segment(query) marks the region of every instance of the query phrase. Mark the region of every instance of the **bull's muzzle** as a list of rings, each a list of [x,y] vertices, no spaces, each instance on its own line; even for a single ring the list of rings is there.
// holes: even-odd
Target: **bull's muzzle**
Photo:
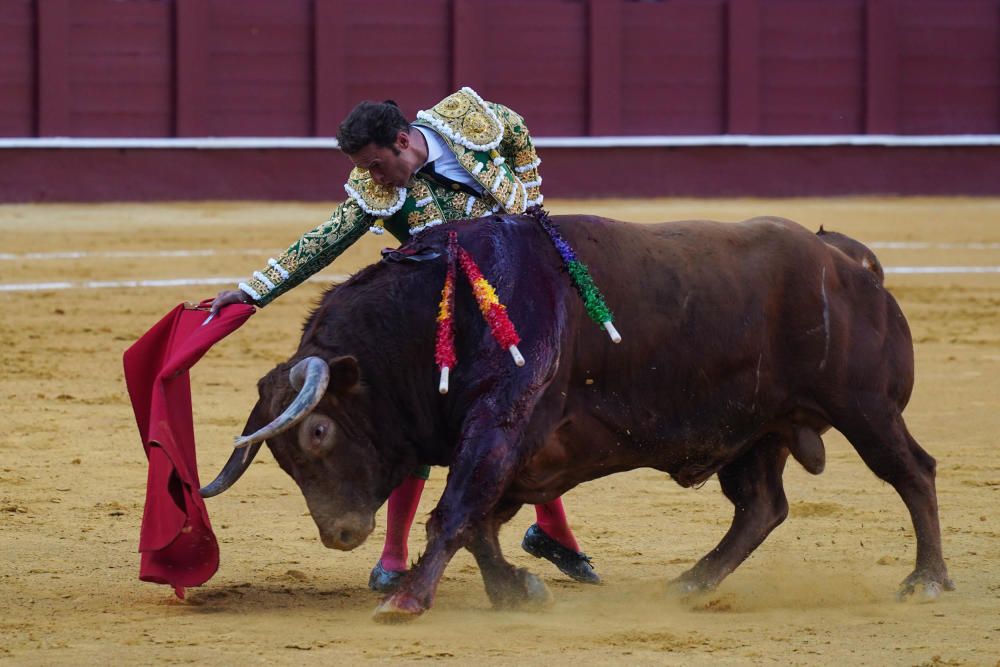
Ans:
[[[369,515],[355,514],[351,513],[329,521],[316,521],[322,543],[328,548],[346,551],[352,550],[364,543],[373,530],[375,523],[373,514]]]

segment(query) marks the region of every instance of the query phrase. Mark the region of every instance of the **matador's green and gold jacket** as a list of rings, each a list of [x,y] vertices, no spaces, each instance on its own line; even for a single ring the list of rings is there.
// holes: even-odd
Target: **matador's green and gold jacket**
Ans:
[[[522,213],[532,204],[541,204],[539,164],[528,130],[520,116],[502,105],[485,101],[471,88],[465,87],[441,101],[430,110],[419,112],[415,124],[434,131],[448,144],[460,163],[485,191],[481,198],[450,189],[420,174],[414,175],[405,188],[377,185],[366,170],[353,169],[345,186],[348,198],[325,223],[307,233],[278,258],[270,258],[268,265],[239,286],[259,306],[264,306],[328,265],[367,231],[382,233],[387,230],[401,242],[423,229],[455,219],[480,217],[495,212]]]

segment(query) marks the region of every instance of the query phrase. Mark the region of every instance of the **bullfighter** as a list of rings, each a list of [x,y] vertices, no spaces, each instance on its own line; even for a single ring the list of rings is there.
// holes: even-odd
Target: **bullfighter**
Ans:
[[[389,231],[401,244],[420,231],[447,221],[488,216],[495,213],[519,214],[543,201],[538,157],[523,117],[503,105],[483,100],[474,90],[465,86],[408,122],[394,101],[361,102],[340,125],[337,137],[341,149],[355,164],[344,187],[348,196],[327,221],[306,234],[234,290],[221,291],[212,304],[213,314],[226,305],[239,302],[262,307],[327,266],[367,231],[379,234]],[[430,468],[424,465],[401,483],[388,498],[387,528],[383,553],[370,574],[369,588],[381,592],[395,591],[408,567],[407,539]],[[600,583],[588,557],[582,553],[568,523],[560,498],[536,508],[536,523],[529,527],[521,544],[526,552],[554,563],[563,573],[580,582]]]

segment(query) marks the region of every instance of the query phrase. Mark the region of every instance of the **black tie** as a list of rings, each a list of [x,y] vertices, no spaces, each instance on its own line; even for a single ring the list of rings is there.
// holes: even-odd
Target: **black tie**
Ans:
[[[435,182],[443,187],[457,191],[462,191],[469,195],[479,197],[479,193],[474,189],[466,184],[456,181],[438,173],[434,168],[434,162],[432,161],[423,166],[418,173]]]

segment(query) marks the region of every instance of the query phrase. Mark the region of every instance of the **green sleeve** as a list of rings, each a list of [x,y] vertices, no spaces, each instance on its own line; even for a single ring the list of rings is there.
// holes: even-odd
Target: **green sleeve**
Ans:
[[[527,205],[541,204],[543,199],[540,189],[542,181],[539,171],[540,162],[526,124],[521,116],[509,108],[493,102],[492,109],[497,116],[504,124],[504,137],[497,151],[508,161],[517,178],[525,185],[527,196]]]
[[[365,214],[353,199],[348,199],[336,209],[327,221],[304,235],[276,259],[272,258],[266,267],[254,273],[248,281],[239,284],[239,288],[252,298],[254,304],[263,307],[282,294],[295,287],[331,263],[366,232],[375,219]]]

